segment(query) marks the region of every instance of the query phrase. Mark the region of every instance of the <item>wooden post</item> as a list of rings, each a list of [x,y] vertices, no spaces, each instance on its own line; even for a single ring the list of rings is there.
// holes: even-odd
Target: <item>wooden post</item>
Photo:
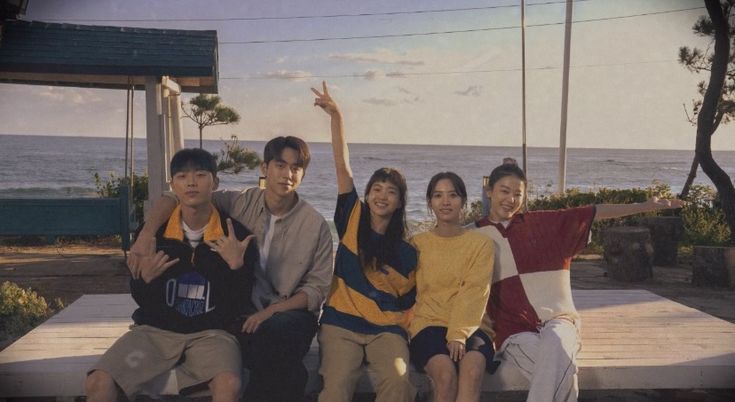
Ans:
[[[644,227],[621,226],[607,229],[603,234],[604,256],[607,263],[608,272],[613,279],[627,282],[642,281],[652,277],[652,263],[653,249],[649,230]]]
[[[169,100],[171,109],[171,124],[173,136],[173,147],[175,153],[185,147],[181,121],[181,110],[180,108],[181,98],[180,94],[175,94],[177,95],[170,96]]]
[[[164,176],[167,182],[170,176],[169,171],[169,163],[174,152],[173,149],[173,137],[171,119],[171,109],[169,100],[170,92],[169,88],[163,83],[162,79],[161,92],[162,117],[163,127],[164,149],[163,161],[164,159],[164,169],[165,171]],[[164,186],[164,190],[169,188],[168,186]]]
[[[164,128],[162,112],[160,78],[151,76],[146,78],[145,89],[146,87],[146,129],[147,149],[148,171],[148,199],[144,204],[144,210],[147,212],[151,207],[151,202],[161,196],[167,187],[165,161],[165,147]]]
[[[169,77],[163,77],[162,84],[169,90],[167,100],[169,108],[169,125],[171,136],[170,148],[171,154],[175,153],[184,147],[184,141],[181,120],[181,107],[180,102],[181,86]]]

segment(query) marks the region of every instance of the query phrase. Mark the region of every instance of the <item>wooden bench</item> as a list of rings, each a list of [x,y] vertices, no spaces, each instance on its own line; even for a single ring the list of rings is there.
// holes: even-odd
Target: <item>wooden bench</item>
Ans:
[[[128,186],[121,186],[119,198],[70,198],[48,199],[0,199],[0,236],[29,235],[45,236],[50,243],[54,242],[56,236],[67,235],[118,235],[122,238],[122,250],[130,250],[130,224],[128,195],[129,191]]]
[[[613,389],[678,389],[735,388],[735,325],[643,290],[573,290],[575,302],[583,318],[583,348],[578,357],[580,388],[584,390]],[[128,294],[110,295],[85,295],[0,353],[0,397],[33,397],[44,396],[71,397],[84,395],[83,384],[86,372],[113,342],[127,330],[135,304]],[[483,391],[527,390],[527,382],[511,364],[502,363],[496,375],[486,376]],[[311,372],[307,392],[317,392],[320,382],[317,374],[318,348],[315,340],[305,361]],[[430,386],[426,377],[413,372],[412,376],[421,390],[427,393]],[[358,387],[359,392],[371,392],[370,380],[365,375]]]

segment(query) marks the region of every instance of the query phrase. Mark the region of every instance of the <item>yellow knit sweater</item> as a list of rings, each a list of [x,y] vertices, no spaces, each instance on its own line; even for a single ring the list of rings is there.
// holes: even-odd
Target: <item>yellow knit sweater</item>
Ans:
[[[413,318],[409,326],[409,332],[412,338],[427,326],[441,326],[448,328],[446,340],[463,342],[485,322],[482,329],[492,334],[488,325],[490,321],[483,318],[490,291],[494,257],[493,242],[486,236],[469,230],[458,236],[452,237],[441,237],[431,232],[422,233],[413,237],[412,242],[419,254],[416,278],[417,295]]]

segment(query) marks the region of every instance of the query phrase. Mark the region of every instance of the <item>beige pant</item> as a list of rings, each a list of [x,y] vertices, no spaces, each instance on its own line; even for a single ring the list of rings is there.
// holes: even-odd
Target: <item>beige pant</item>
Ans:
[[[163,330],[151,326],[142,325],[134,327],[115,342],[89,372],[101,369],[109,374],[129,398],[133,398],[146,388],[146,384],[174,368],[179,391],[210,381],[213,377],[222,372],[241,373],[241,361],[239,345],[236,339],[230,334],[221,330],[208,330],[187,334],[181,334]]]
[[[324,387],[319,396],[319,402],[343,402],[351,400],[358,380],[362,373],[363,361],[378,381],[373,385],[376,392],[376,402],[414,402],[416,391],[409,379],[409,354],[406,340],[401,336],[388,332],[372,335],[358,333],[330,325],[322,325],[319,330],[318,337],[320,348],[321,362],[319,371],[324,380]]]
[[[567,319],[551,319],[539,328],[539,332],[524,332],[512,335],[503,344],[499,352],[504,360],[504,364],[511,363],[516,365],[530,382],[529,393],[526,402],[576,402],[579,392],[577,375],[576,356],[581,346],[579,334],[579,321],[575,323]]]

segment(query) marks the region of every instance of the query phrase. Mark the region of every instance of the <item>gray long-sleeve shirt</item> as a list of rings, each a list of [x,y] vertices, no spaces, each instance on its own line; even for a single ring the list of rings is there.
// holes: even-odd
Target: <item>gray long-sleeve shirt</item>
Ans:
[[[253,302],[259,311],[271,304],[289,298],[299,291],[304,292],[308,299],[308,309],[317,315],[330,289],[333,271],[333,256],[331,231],[325,219],[308,202],[298,199],[296,205],[284,215],[276,219],[270,230],[274,230],[265,270],[255,269],[256,282],[253,291]],[[213,194],[213,201],[216,206],[253,231],[259,244],[265,240],[265,231],[271,216],[265,205],[264,189],[250,188],[242,191],[218,191]]]

